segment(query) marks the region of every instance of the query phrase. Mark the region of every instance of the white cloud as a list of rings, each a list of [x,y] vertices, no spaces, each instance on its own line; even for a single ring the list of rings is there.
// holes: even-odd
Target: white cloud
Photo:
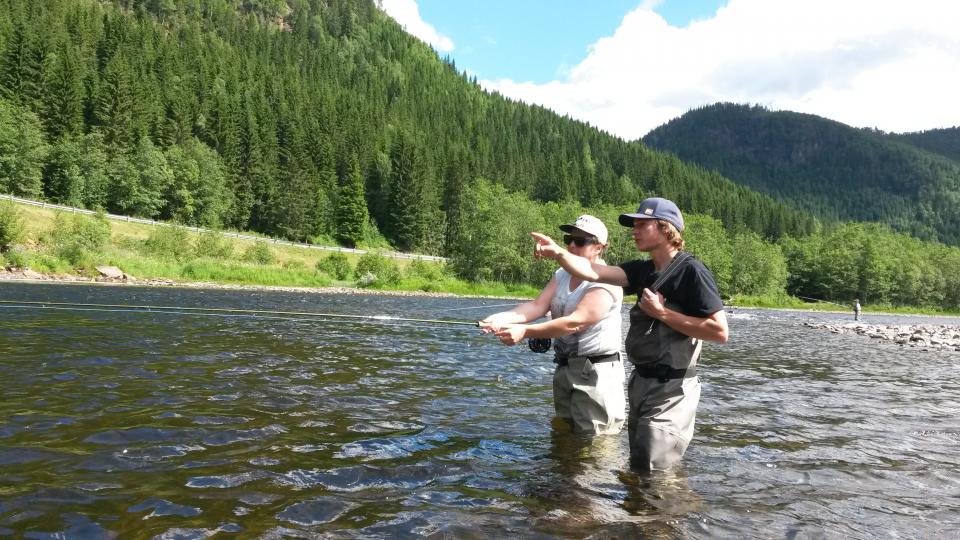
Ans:
[[[421,18],[416,0],[382,0],[381,5],[382,9],[393,18],[411,34],[434,47],[437,51],[449,53],[454,50],[454,43],[450,38],[442,34]]]
[[[659,125],[695,107],[722,101],[759,104],[772,108],[816,114],[852,125],[901,132],[960,125],[960,109],[955,100],[960,94],[960,3],[947,0],[914,0],[910,2],[878,0],[732,0],[711,19],[694,22],[684,28],[672,27],[649,8],[656,2],[648,2],[626,16],[614,34],[591,45],[588,56],[559,80],[543,84],[508,80],[482,81],[483,87],[526,102],[540,104],[628,139],[636,139]]]

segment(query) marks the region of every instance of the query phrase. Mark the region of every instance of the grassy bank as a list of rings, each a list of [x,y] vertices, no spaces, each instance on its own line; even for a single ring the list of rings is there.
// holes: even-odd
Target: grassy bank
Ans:
[[[163,227],[67,213],[32,206],[11,205],[15,221],[6,227],[14,232],[12,240],[0,257],[0,266],[26,268],[43,274],[97,276],[96,266],[104,265],[115,266],[139,280],[162,279],[184,282],[209,282],[226,284],[307,287],[355,287],[372,290],[423,291],[452,294],[503,297],[532,297],[538,292],[537,288],[496,283],[471,283],[455,278],[442,263],[418,260],[392,259],[381,253],[356,254],[227,237],[214,232],[198,233],[179,227]]]
[[[849,312],[852,317],[853,311],[852,305],[845,305],[828,301],[810,302],[788,295],[768,296],[754,296],[738,295],[729,300],[729,305],[748,308],[792,309],[810,311],[835,312]],[[960,311],[952,311],[929,308],[894,306],[887,304],[863,304],[863,314],[869,314],[873,313],[913,315],[952,316],[960,316]]]
[[[0,202],[0,241],[6,230],[12,232],[7,248],[0,256],[0,266],[31,269],[44,274],[98,276],[96,265],[115,266],[140,280],[162,279],[180,282],[207,282],[236,285],[311,287],[352,287],[370,290],[419,291],[469,296],[533,298],[539,291],[538,287],[490,282],[473,283],[458,279],[441,263],[418,260],[392,259],[381,253],[373,252],[362,255],[244,239],[226,237],[217,233],[197,233],[176,227],[165,227],[58,212],[50,209]],[[829,302],[809,302],[784,294],[772,296],[736,296],[729,300],[731,306],[819,311],[852,311],[852,306]],[[960,311],[953,311],[885,305],[864,304],[864,313],[960,315]],[[4,207],[15,215],[14,223],[4,223]]]

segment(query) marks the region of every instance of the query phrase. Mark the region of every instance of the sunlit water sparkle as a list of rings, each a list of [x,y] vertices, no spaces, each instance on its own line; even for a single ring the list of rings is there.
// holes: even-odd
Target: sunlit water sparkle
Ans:
[[[805,321],[848,320],[852,315],[743,310],[730,313],[732,339],[726,346],[707,345],[700,375],[704,386],[695,439],[681,468],[666,474],[646,475],[629,470],[626,434],[587,441],[551,427],[551,356],[505,346],[474,328],[394,321],[388,318],[481,318],[498,300],[0,283],[1,299],[343,313],[383,318],[363,321],[212,317],[154,313],[1,309],[0,323],[0,536],[91,538],[112,537],[204,538],[209,536],[310,537],[755,537],[947,537],[960,533],[960,386],[955,376],[960,353],[924,352],[854,335],[841,335],[803,327]],[[867,322],[910,324],[927,318],[867,316]]]

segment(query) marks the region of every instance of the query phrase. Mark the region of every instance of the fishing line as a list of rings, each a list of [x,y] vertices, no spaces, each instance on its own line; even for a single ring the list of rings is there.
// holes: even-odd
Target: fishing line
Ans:
[[[472,306],[456,308],[449,308],[438,310],[441,311],[450,311],[484,309],[501,307],[512,306],[516,306],[519,304],[516,302],[511,302],[513,303],[488,305]]]
[[[799,296],[799,295],[796,297],[801,299],[808,300],[813,300],[817,302],[826,303],[836,305],[841,307],[848,308],[849,306],[828,301],[818,299],[814,298]]]
[[[362,322],[390,323],[394,322],[407,323],[422,323],[438,325],[453,325],[477,327],[478,323],[474,321],[410,318],[406,318],[383,315],[358,315],[330,313],[239,309],[141,305],[83,303],[0,300],[0,307],[31,309],[55,309],[73,311],[123,312],[138,313],[155,313],[185,315],[196,315],[274,319],[309,321],[327,319],[338,319]]]

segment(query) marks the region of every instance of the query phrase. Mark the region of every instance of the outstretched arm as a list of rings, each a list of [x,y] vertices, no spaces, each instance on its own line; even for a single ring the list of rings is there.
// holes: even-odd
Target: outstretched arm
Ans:
[[[624,287],[629,285],[626,274],[620,267],[591,263],[588,259],[574,255],[558,245],[548,236],[540,233],[531,232],[530,235],[537,241],[533,251],[536,258],[551,258],[555,260],[572,275],[583,280],[614,285]]]
[[[525,338],[556,338],[574,333],[585,327],[596,324],[608,313],[619,290],[613,291],[603,288],[595,288],[588,291],[583,297],[573,312],[568,315],[540,323],[529,324],[506,325],[494,334],[506,345],[513,345],[521,341]]]
[[[554,276],[534,300],[516,306],[509,310],[493,314],[480,321],[479,325],[484,333],[494,332],[500,329],[505,325],[524,323],[541,318],[549,311],[551,299],[556,288],[556,280]]]

